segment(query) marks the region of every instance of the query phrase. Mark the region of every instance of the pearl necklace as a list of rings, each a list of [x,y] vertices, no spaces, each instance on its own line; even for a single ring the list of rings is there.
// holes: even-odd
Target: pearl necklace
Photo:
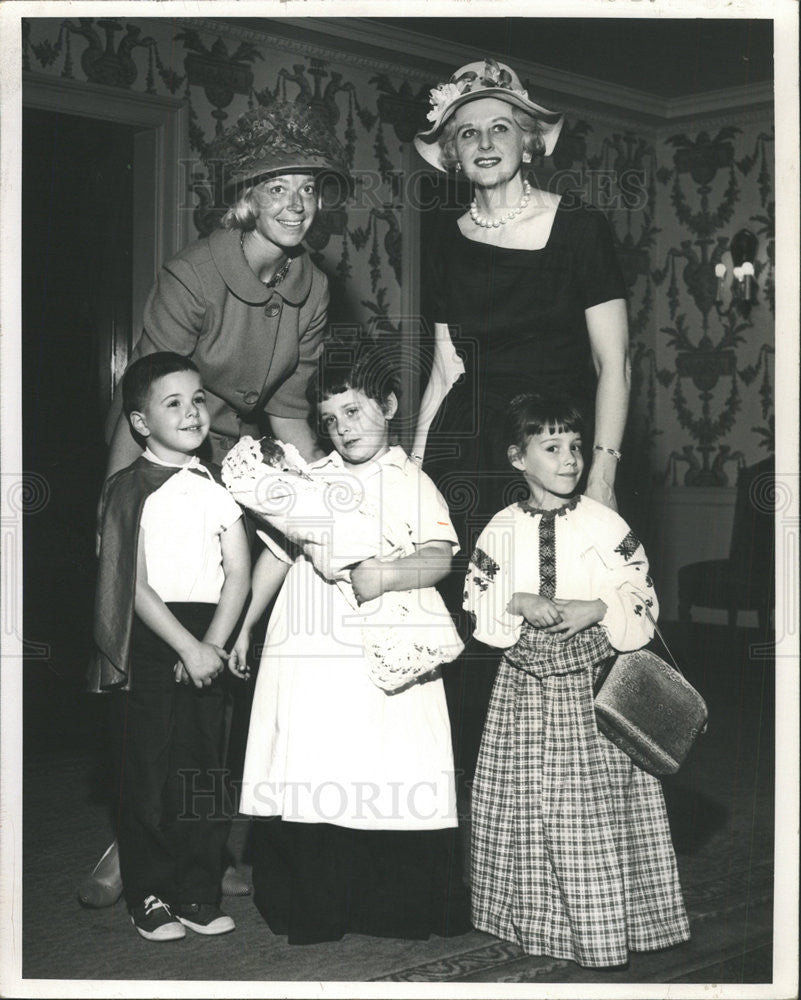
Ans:
[[[479,214],[477,202],[474,197],[470,205],[469,214],[476,225],[483,228],[496,228],[504,225],[519,215],[526,207],[529,202],[531,195],[531,187],[527,180],[523,182],[523,195],[519,204],[502,218],[496,220],[488,219]]]

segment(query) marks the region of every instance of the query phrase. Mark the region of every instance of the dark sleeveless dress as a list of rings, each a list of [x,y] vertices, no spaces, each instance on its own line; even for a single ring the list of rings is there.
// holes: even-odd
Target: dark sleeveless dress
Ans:
[[[428,439],[425,468],[445,498],[463,550],[442,590],[451,611],[460,615],[466,561],[481,530],[496,512],[526,494],[525,486],[507,461],[502,419],[510,398],[526,390],[568,396],[582,408],[586,422],[585,445],[591,448],[596,382],[584,312],[588,307],[626,296],[626,287],[615,252],[611,230],[602,212],[567,194],[560,200],[546,246],[537,250],[506,249],[472,241],[461,234],[455,215],[443,216],[427,246],[423,278],[425,311],[430,322],[447,323],[454,345],[465,361],[466,374],[450,393],[437,416]],[[463,658],[444,670],[458,768],[469,782],[472,776],[499,653],[472,642]]]

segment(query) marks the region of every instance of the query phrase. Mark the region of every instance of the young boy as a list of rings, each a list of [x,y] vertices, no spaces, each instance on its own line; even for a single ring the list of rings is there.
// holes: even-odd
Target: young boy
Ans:
[[[198,369],[188,358],[162,351],[136,360],[123,375],[123,405],[132,429],[146,442],[145,454],[105,483],[101,512],[101,544],[94,633],[96,649],[90,673],[90,689],[112,692],[111,721],[119,785],[117,832],[124,893],[134,927],[147,940],[162,941],[184,937],[186,926],[203,935],[219,934],[234,930],[234,921],[219,910],[223,850],[229,830],[220,761],[224,693],[219,679],[229,655],[223,650],[249,593],[250,557],[240,508],[194,455],[209,433],[209,417]],[[240,677],[244,674],[232,661],[230,669]]]

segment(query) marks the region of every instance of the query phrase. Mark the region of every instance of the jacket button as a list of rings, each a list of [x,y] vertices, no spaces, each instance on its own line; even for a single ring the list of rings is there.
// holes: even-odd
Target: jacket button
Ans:
[[[249,391],[244,396],[244,403],[249,406],[253,406],[257,402],[259,398],[259,394],[254,391]]]
[[[275,302],[271,302],[270,304],[265,307],[265,314],[270,317],[274,317],[278,315],[281,310],[281,308],[279,304]]]

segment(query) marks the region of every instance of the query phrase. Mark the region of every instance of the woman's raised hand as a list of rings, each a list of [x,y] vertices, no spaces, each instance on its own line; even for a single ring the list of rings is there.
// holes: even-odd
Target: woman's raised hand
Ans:
[[[421,403],[421,416],[429,414],[425,404],[430,403],[432,410],[431,414],[432,419],[452,387],[465,372],[464,362],[458,354],[452,342],[447,324],[435,323],[434,350],[431,375]]]
[[[465,374],[465,367],[452,342],[447,324],[435,323],[434,350],[431,374],[421,399],[416,432],[411,451],[412,455],[422,460],[430,427],[438,411],[452,387],[461,376]]]

